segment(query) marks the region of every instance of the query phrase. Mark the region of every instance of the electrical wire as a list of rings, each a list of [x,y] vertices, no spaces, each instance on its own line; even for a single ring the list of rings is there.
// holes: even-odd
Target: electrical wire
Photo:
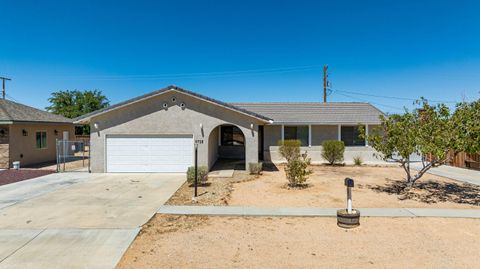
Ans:
[[[349,95],[338,92],[338,90],[334,90],[333,92],[335,93],[351,99],[354,100],[358,101],[365,102],[379,106],[386,107],[392,109],[394,109],[399,111],[403,111],[406,109],[400,107],[392,106],[380,103],[372,102],[364,99],[353,97]]]
[[[401,100],[414,101],[418,100],[418,99],[402,97],[390,96],[377,95],[364,93],[357,92],[351,91],[340,90],[336,90],[334,91],[340,92],[357,95],[360,95],[374,97],[380,98],[391,99]],[[451,101],[434,100],[426,99],[430,102],[439,103],[452,103],[454,104],[459,102]]]
[[[232,77],[250,75],[282,73],[303,71],[316,69],[321,67],[318,65],[312,65],[308,66],[302,66],[279,68],[257,69],[243,70],[212,72],[183,73],[164,74],[146,75],[129,75],[107,76],[60,76],[55,78],[81,79],[104,80],[132,80],[141,79],[145,80],[152,79],[159,79],[182,78],[213,78]]]

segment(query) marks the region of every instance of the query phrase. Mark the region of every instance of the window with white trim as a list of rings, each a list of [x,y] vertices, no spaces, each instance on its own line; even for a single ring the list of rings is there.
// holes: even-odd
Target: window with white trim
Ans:
[[[47,135],[46,131],[37,131],[36,134],[36,148],[38,149],[42,149],[47,148]]]

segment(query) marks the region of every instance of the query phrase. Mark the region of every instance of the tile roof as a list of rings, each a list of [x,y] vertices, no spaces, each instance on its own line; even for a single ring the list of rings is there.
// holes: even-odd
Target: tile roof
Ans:
[[[173,90],[179,92],[193,96],[216,104],[236,111],[266,121],[272,120],[269,118],[251,111],[246,110],[235,106],[212,98],[190,91],[184,89],[173,85],[171,85],[162,89],[145,94],[108,107],[86,114],[74,119],[74,122],[81,123],[79,122],[88,121],[92,117],[130,104],[139,101]]]
[[[72,123],[72,120],[59,115],[54,114],[41,110],[28,106],[4,99],[0,99],[0,121],[13,122],[24,122],[59,123]]]
[[[380,124],[379,116],[384,113],[369,103],[349,102],[332,102],[328,103],[314,102],[296,102],[270,103],[266,103],[230,103],[234,106],[260,114],[273,119],[274,123],[297,124],[297,123],[314,124],[355,124],[359,123],[376,124]]]

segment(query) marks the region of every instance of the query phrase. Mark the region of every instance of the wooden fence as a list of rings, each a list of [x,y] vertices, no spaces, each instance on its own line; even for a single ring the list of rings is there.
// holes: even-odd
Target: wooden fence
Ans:
[[[465,168],[470,168],[480,170],[480,154],[478,153],[474,154],[470,154],[463,152],[459,153],[455,156],[453,156],[453,152],[450,152],[449,155],[450,161],[446,164],[448,165],[456,167]],[[427,159],[431,159],[431,155],[428,155]]]

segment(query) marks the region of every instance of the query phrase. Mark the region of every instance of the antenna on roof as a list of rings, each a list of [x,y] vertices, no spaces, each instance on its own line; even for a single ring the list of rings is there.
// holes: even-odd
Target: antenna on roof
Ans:
[[[12,79],[4,77],[0,77],[0,78],[2,81],[2,98],[5,99],[6,92],[5,91],[5,81],[8,80],[10,81]]]

